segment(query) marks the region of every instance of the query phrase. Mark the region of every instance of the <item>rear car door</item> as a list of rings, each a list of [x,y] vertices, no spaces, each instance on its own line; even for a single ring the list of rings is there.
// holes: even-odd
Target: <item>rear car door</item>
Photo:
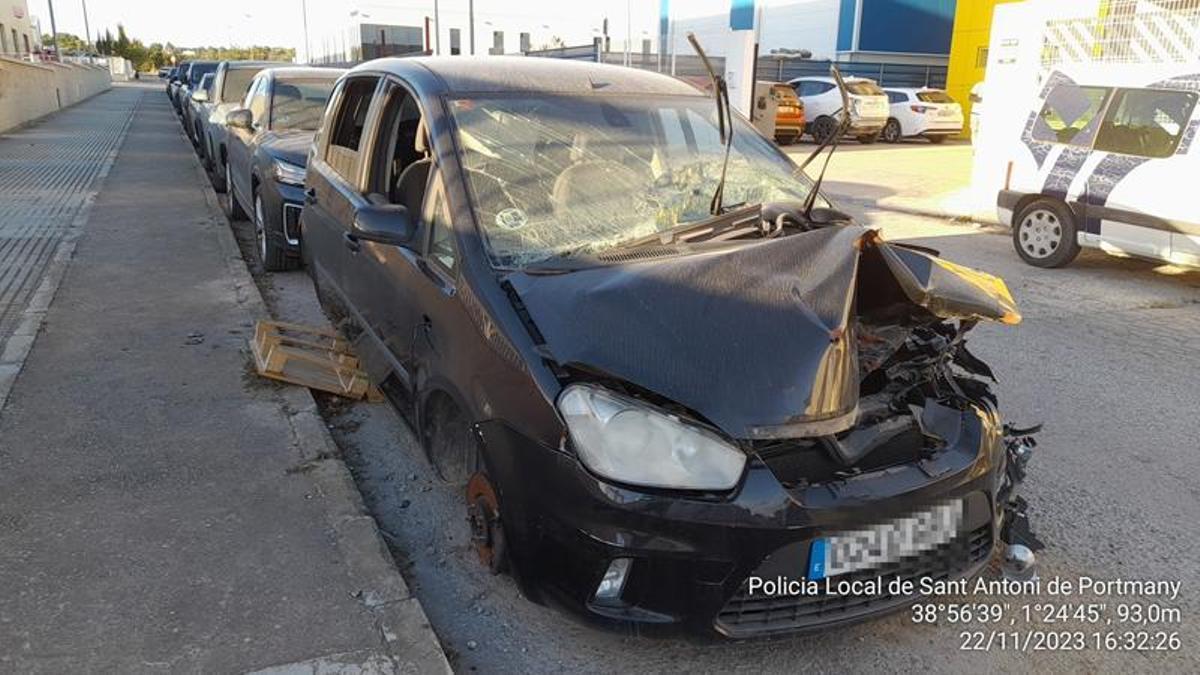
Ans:
[[[324,122],[317,154],[310,162],[307,173],[306,201],[303,212],[305,248],[313,275],[321,285],[331,287],[350,310],[361,318],[361,309],[350,288],[361,252],[361,242],[352,234],[355,211],[368,202],[362,191],[362,157],[368,154],[365,139],[373,103],[376,99],[380,81],[378,75],[360,75],[342,79],[333,95]]]

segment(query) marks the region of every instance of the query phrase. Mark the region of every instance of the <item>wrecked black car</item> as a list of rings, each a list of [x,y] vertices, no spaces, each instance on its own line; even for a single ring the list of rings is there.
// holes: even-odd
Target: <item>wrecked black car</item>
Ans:
[[[442,477],[461,483],[479,557],[496,571],[510,570],[531,599],[564,602],[594,618],[642,628],[676,626],[738,638],[828,627],[903,606],[912,596],[829,596],[755,593],[751,579],[956,578],[980,573],[1021,514],[1013,505],[1028,446],[1007,430],[989,386],[991,370],[965,348],[968,331],[979,321],[1017,322],[1021,319],[1002,280],[943,261],[933,251],[888,242],[830,207],[786,154],[691,86],[659,74],[549,59],[452,57],[378,60],[356,67],[339,81],[311,153],[302,221],[306,261],[323,304],[354,340],[364,366],[411,422]]]

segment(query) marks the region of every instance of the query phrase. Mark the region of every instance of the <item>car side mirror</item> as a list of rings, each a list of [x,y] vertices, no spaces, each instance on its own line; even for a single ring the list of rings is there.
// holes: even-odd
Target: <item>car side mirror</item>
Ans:
[[[244,108],[239,108],[227,113],[226,122],[229,127],[251,130],[253,127],[253,116],[250,110]]]
[[[396,204],[369,204],[356,210],[352,234],[363,240],[404,247],[411,247],[416,237],[416,225],[405,206]]]
[[[203,90],[196,90],[191,95],[191,99],[196,102],[200,102],[202,103],[208,101],[208,95],[207,91]]]

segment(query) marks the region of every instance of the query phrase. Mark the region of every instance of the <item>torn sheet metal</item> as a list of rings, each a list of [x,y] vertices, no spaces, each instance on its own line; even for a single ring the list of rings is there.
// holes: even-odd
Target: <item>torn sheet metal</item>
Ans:
[[[860,373],[855,309],[857,296],[874,291],[858,284],[864,249],[877,248],[908,299],[937,318],[1020,320],[1003,281],[880,240],[875,232],[859,226],[838,226],[709,251],[630,264],[599,266],[557,275],[510,274],[508,278],[545,342],[546,353],[559,364],[619,379],[684,406],[733,437],[747,439],[799,437],[834,434],[851,428],[857,421]],[[881,266],[876,255],[867,264]]]

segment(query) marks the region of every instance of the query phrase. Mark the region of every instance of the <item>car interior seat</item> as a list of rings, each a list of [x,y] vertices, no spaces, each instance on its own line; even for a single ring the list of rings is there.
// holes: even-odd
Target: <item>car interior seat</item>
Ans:
[[[412,218],[416,218],[421,211],[429,175],[433,163],[429,152],[427,127],[422,117],[416,125],[413,142],[410,146],[419,158],[407,164],[397,178],[390,195],[392,203],[404,205]]]

